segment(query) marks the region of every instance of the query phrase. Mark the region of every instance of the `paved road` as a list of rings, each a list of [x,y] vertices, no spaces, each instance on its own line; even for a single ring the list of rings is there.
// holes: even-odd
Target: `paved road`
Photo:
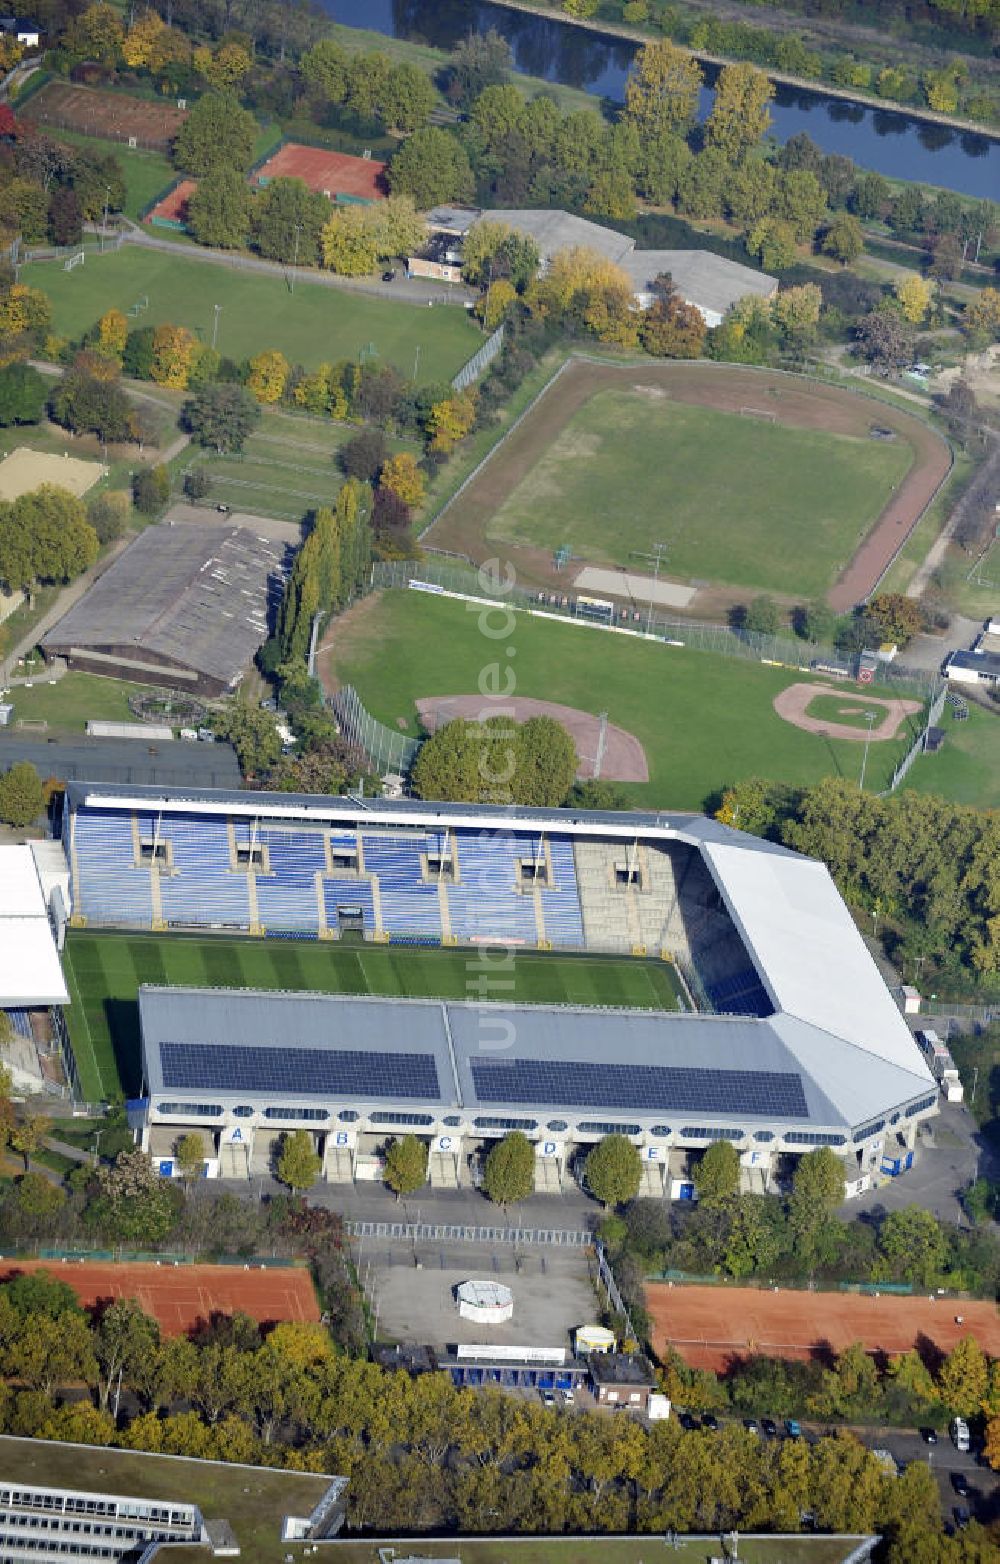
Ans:
[[[841,1213],[847,1220],[877,1208],[896,1210],[915,1205],[930,1210],[942,1220],[968,1226],[958,1196],[959,1192],[978,1176],[986,1152],[971,1115],[965,1105],[942,1103],[939,1118],[930,1121],[931,1146],[922,1136],[912,1169],[896,1178],[878,1175],[876,1187],[844,1206]]]

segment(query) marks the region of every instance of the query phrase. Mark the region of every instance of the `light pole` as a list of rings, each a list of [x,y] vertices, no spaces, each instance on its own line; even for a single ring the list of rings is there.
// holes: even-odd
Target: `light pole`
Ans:
[[[214,313],[212,336],[212,340],[211,345],[214,351],[216,349],[219,323],[219,317],[221,312],[222,306],[218,304],[213,305]]]
[[[104,253],[106,235],[107,231],[108,215],[110,200],[110,185],[106,185],[106,193],[103,214],[101,241],[101,253]]]
[[[309,649],[307,667],[308,674],[310,678],[314,677],[315,659],[319,628],[322,621],[326,616],[325,611],[320,610],[315,613],[313,617]]]
[[[632,551],[634,556],[643,558],[654,562],[654,570],[650,593],[646,627],[646,636],[650,635],[654,608],[655,596],[659,570],[663,559],[667,554],[668,544],[660,541],[652,545],[652,552],[648,553],[637,551]]]
[[[419,343],[415,350],[414,373],[412,378],[416,384],[418,377],[419,363],[421,347]]]
[[[859,790],[863,792],[872,728],[877,714],[871,711],[864,714],[867,726],[863,759],[859,783]]]
[[[294,238],[293,268],[290,283],[290,292],[294,294],[295,274],[295,268],[297,267],[300,237],[303,225],[297,222],[294,226],[295,240]]]

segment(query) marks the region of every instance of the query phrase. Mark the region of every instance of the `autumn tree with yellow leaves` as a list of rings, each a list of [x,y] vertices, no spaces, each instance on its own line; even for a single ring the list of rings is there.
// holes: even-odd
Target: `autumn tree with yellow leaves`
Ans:
[[[250,358],[250,372],[247,379],[247,385],[260,403],[270,404],[280,401],[284,393],[288,378],[290,367],[284,355],[279,350],[266,350]]]
[[[380,483],[382,487],[391,491],[408,506],[415,507],[421,504],[425,496],[425,479],[415,457],[410,452],[402,452],[386,460],[381,472]]]
[[[531,313],[541,318],[556,318],[572,313],[600,340],[624,347],[635,347],[638,342],[640,321],[631,280],[623,270],[591,248],[577,246],[556,252],[545,275],[531,283],[525,294],[525,300]]]
[[[163,324],[154,330],[151,375],[153,381],[173,389],[186,389],[195,363],[199,344],[194,335],[186,327]]]
[[[470,388],[432,405],[427,425],[431,449],[446,454],[450,453],[454,448],[474,427],[476,414],[476,391]]]

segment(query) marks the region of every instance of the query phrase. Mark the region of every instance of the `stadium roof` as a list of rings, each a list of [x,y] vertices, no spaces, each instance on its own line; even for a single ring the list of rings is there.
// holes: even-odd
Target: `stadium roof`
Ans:
[[[235,752],[230,743],[197,744],[176,740],[144,744],[135,741],[93,738],[82,734],[74,738],[54,740],[0,731],[0,770],[22,760],[33,764],[42,776],[55,777],[68,783],[85,777],[88,786],[102,784],[117,787],[149,786],[153,790],[186,786],[193,780],[208,788],[223,786],[237,788],[242,778]]]
[[[68,1003],[69,998],[31,845],[0,845],[0,1009]]]
[[[704,311],[722,316],[741,298],[753,294],[767,299],[777,290],[777,278],[705,250],[635,250],[623,256],[619,264],[632,280],[637,294],[648,295],[657,276],[669,272],[681,296]]]
[[[776,1012],[766,1019],[614,1012],[614,1060],[685,1064],[691,1056],[692,1028],[697,1027],[697,1058],[716,1070],[801,1071],[807,1120],[818,1121],[857,1124],[934,1087],[933,1079],[825,865],[700,815],[507,808],[400,800],[188,791],[182,798],[147,788],[118,790],[75,783],[67,787],[68,807],[140,808],[176,813],[357,824],[370,831],[387,826],[521,830],[616,840],[678,841],[698,848]],[[593,1013],[537,1007],[509,1013],[528,1058],[546,1059],[549,1045],[584,1063],[608,1059],[608,1022]],[[446,1008],[457,1050],[477,1009],[451,1005]],[[481,1096],[486,1077],[475,1081],[459,1067],[458,1084],[463,1100]],[[354,1012],[342,1011],[338,1026],[354,1025]]]
[[[58,654],[122,654],[132,661],[145,652],[151,659],[150,670],[190,669],[225,688],[234,684],[268,634],[288,570],[289,548],[241,527],[226,532],[217,528],[158,525],[145,530],[113,563],[43,639],[45,650]]]

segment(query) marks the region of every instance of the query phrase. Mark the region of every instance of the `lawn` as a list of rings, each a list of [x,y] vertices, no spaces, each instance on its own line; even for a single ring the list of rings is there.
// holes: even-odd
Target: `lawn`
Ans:
[[[656,397],[646,388],[597,391],[574,415],[538,462],[521,478],[488,524],[491,540],[553,549],[567,544],[581,560],[647,570],[634,552],[648,553],[660,540],[668,545],[664,569],[672,576],[763,589],[806,598],[822,596],[868,531],[913,462],[913,450],[906,441],[881,442],[781,424]]]
[[[126,184],[125,215],[137,220],[142,210],[177,177],[177,171],[165,155],[154,151],[129,147],[124,142],[95,137],[59,127],[48,132],[54,140],[71,144],[99,156],[114,156],[121,165]]]
[[[419,729],[414,703],[420,697],[474,693],[501,658],[497,687],[504,688],[508,672],[516,676],[516,693],[569,705],[595,714],[607,709],[611,722],[634,734],[644,744],[651,782],[626,789],[643,806],[701,810],[723,786],[743,777],[763,776],[806,785],[830,774],[858,778],[863,746],[853,740],[830,740],[795,728],[772,711],[773,698],[802,674],[676,646],[653,644],[576,624],[555,624],[518,614],[510,637],[498,643],[468,605],[416,592],[392,591],[364,603],[334,624],[320,664],[327,677],[355,685],[366,706],[390,728],[415,734]],[[909,739],[873,743],[866,776],[872,790],[884,787]]]
[[[221,305],[217,346],[222,353],[238,360],[266,349],[280,349],[290,361],[312,367],[323,361],[355,359],[368,350],[412,377],[417,350],[422,381],[449,380],[482,344],[482,335],[459,306],[419,306],[302,280],[291,293],[284,278],[245,271],[210,261],[194,249],[167,253],[126,245],[116,252],[88,257],[86,264],[67,273],[59,263],[36,262],[22,268],[22,280],[45,291],[52,300],[55,332],[77,339],[112,305],[128,313],[143,297],[150,302],[137,319],[142,325],[183,324],[211,341],[215,304]]]
[[[536,1538],[521,1535],[514,1541],[473,1541],[456,1537],[440,1540],[389,1539],[335,1542],[327,1545],[328,1564],[379,1564],[380,1550],[396,1540],[398,1553],[411,1554],[416,1546],[419,1559],[454,1559],[460,1555],[462,1564],[651,1564],[654,1559],[670,1564],[676,1559],[691,1564],[706,1564],[707,1560],[736,1558],[719,1537],[681,1538],[668,1547],[661,1533],[642,1538],[630,1539],[591,1536],[579,1538]],[[859,1540],[814,1536],[782,1538],[746,1537],[741,1533],[738,1540],[738,1558],[745,1564],[844,1564]]]
[[[95,1102],[114,1095],[121,1085],[131,1094],[140,1087],[137,994],[140,983],[258,988],[464,1000],[469,995],[469,955],[467,951],[271,940],[69,932],[63,962],[72,1002],[67,1017],[85,1100]],[[677,990],[671,965],[659,960],[518,952],[513,957],[513,986],[501,996],[510,1001],[666,1009],[677,1009]]]
[[[289,1515],[308,1516],[329,1485],[329,1477],[267,1470],[261,1468],[64,1444],[5,1436],[0,1439],[0,1463],[5,1479],[151,1499],[166,1499],[196,1504],[208,1520],[227,1519],[235,1532],[243,1564],[279,1564],[287,1549],[280,1539],[282,1517]],[[176,1545],[165,1549],[165,1557],[177,1554]],[[211,1557],[201,1549],[198,1556]]]
[[[942,750],[921,756],[909,771],[904,787],[924,793],[943,795],[957,802],[974,805],[979,808],[1000,808],[1000,710],[993,712],[970,704],[968,720],[956,723],[952,709],[946,705],[939,725],[944,729],[946,736]]]
[[[53,683],[43,667],[32,686],[15,686],[8,697],[14,704],[14,721],[46,722],[50,731],[83,732],[88,720],[133,722],[137,720],[128,708],[128,697],[144,691],[145,687],[110,678],[72,670]]]
[[[225,456],[188,447],[180,464],[187,469],[195,458],[211,480],[210,502],[226,502],[234,510],[241,510],[298,522],[309,509],[332,502],[344,479],[336,458],[339,451],[357,432],[352,425],[270,411],[256,431],[248,438],[242,454]],[[388,440],[389,450],[414,449],[408,442]]]

